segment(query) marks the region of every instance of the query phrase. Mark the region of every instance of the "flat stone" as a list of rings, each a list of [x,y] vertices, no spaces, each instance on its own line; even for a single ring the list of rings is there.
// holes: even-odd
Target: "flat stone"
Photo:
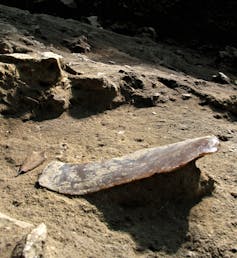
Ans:
[[[65,194],[76,195],[81,195],[99,191],[105,189],[110,188],[115,186],[150,177],[156,174],[166,174],[186,166],[193,161],[206,154],[215,152],[218,150],[219,140],[213,136],[209,136],[205,137],[197,138],[159,147],[143,149],[122,157],[112,159],[107,161],[86,163],[87,164],[73,164],[56,161],[51,162],[43,171],[39,179],[39,184],[42,186],[54,191]],[[190,177],[188,173],[186,177]]]
[[[221,84],[229,84],[231,83],[231,79],[226,75],[222,72],[218,72],[218,73],[217,75],[213,75],[212,78],[213,81]]]
[[[182,94],[182,98],[183,100],[187,100],[191,98],[193,96],[191,94],[185,93],[187,94]]]

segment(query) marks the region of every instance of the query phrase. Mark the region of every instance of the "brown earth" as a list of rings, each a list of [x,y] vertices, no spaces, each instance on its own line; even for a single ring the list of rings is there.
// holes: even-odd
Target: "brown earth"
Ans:
[[[0,108],[1,112],[0,121],[0,167],[0,211],[14,218],[37,225],[43,221],[48,227],[47,257],[237,257],[237,210],[236,206],[237,184],[237,125],[236,121],[237,97],[235,84],[218,84],[211,81],[213,75],[221,71],[228,75],[233,83],[237,79],[230,61],[225,63],[217,52],[195,51],[178,46],[155,43],[148,38],[134,38],[123,36],[74,21],[43,15],[32,15],[27,12],[1,6],[0,11],[1,43],[1,61]],[[121,203],[113,201],[113,188],[109,191],[81,197],[69,197],[55,193],[39,187],[36,183],[39,175],[44,167],[50,160],[57,159],[67,162],[83,162],[99,160],[120,156],[142,148],[162,145],[205,135],[216,135],[222,140],[219,152],[201,159],[197,163],[199,168],[215,180],[215,189],[211,196],[195,201],[178,199],[164,201],[158,205],[156,201],[148,203]],[[43,69],[44,64],[23,62],[5,55],[9,53],[40,53],[50,51],[62,56],[60,65],[62,69],[55,74],[55,62],[51,74],[45,74],[50,68]],[[0,233],[0,257],[9,257],[16,243],[26,231],[20,228],[3,226]],[[32,150],[45,150],[48,158],[44,164],[28,173],[15,177],[18,166]],[[29,73],[29,67],[38,68]]]

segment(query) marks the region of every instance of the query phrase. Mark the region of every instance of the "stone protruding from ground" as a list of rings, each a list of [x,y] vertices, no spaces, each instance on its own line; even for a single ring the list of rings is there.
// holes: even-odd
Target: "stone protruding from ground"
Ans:
[[[0,240],[1,238],[0,245],[0,257],[10,257],[13,249],[17,242],[21,240],[25,235],[29,233],[29,231],[33,229],[34,225],[28,222],[16,219],[5,214],[0,212]]]
[[[25,54],[21,53],[5,54],[0,54],[0,62],[2,63],[15,64],[18,69],[20,75],[23,80],[32,84],[32,86],[39,86],[35,84],[37,83],[46,86],[51,84],[56,83],[60,80],[62,76],[62,72],[60,62],[61,56],[51,52],[45,52],[41,53],[35,53]]]
[[[45,224],[41,223],[40,225],[35,228],[25,237],[18,243],[14,249],[11,257],[14,258],[18,258],[22,257],[27,258],[41,258],[45,257],[44,252],[45,254],[45,245],[47,237],[47,228]]]
[[[38,181],[40,185],[49,189],[63,194],[80,195],[96,192],[105,189],[143,179],[148,178],[157,174],[169,174],[174,171],[183,169],[182,178],[179,178],[180,185],[171,188],[170,185],[173,175],[170,175],[169,181],[165,182],[165,179],[160,178],[164,185],[168,185],[163,194],[169,196],[170,192],[177,193],[182,189],[187,193],[186,189],[191,189],[192,197],[196,197],[205,193],[210,192],[210,188],[206,189],[202,189],[200,182],[200,171],[195,165],[195,160],[207,154],[216,152],[218,150],[219,140],[213,136],[207,136],[188,140],[160,147],[143,149],[122,157],[116,158],[106,161],[81,164],[69,164],[57,161],[51,162],[44,170]],[[202,186],[210,184],[207,178],[206,183],[202,181]],[[178,181],[175,176],[173,181]],[[185,180],[186,177],[192,180]],[[189,183],[193,180],[193,184]],[[185,183],[189,182],[186,186]],[[150,186],[149,188],[154,188]]]
[[[118,95],[119,91],[115,83],[105,76],[96,75],[92,74],[83,75],[77,76],[71,80],[72,90],[72,94],[71,105],[78,105],[86,107],[90,109],[101,110],[110,108],[115,99]]]
[[[0,55],[0,74],[2,79],[0,82],[0,92],[1,102],[0,111],[5,114],[14,114],[22,117],[35,118],[43,115],[50,116],[48,118],[60,115],[69,105],[69,93],[67,89],[65,89],[67,85],[61,66],[61,56],[51,52],[45,52],[41,53],[20,54],[18,53],[12,54],[4,54]],[[32,113],[28,115],[29,111]]]
[[[87,58],[81,59],[75,59],[73,63],[67,61],[61,56],[52,52],[46,52],[38,53],[37,52],[26,54],[19,53],[11,54],[0,54],[0,114],[20,117],[24,121],[32,119],[39,120],[49,119],[58,117],[64,112],[70,109],[78,110],[84,108],[98,112],[113,108],[125,103],[131,104],[137,107],[148,107],[163,104],[169,101],[174,101],[179,97],[187,99],[194,95],[200,98],[205,103],[222,109],[236,115],[237,109],[236,92],[233,88],[232,84],[221,85],[209,82],[205,82],[200,80],[195,82],[193,80],[187,81],[186,77],[172,75],[159,72],[159,76],[151,74],[142,73],[133,69],[132,73],[126,66],[111,66],[103,64],[99,62],[95,62]],[[209,87],[203,87],[204,84]],[[189,94],[189,97],[183,94]]]

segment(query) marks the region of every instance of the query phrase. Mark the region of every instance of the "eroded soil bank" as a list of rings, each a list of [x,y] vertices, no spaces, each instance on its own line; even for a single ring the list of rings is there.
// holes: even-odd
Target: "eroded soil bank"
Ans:
[[[148,34],[158,41],[166,39],[172,40],[173,44],[178,41],[186,45],[196,47],[204,44],[211,48],[214,46],[233,45],[237,45],[237,20],[235,12],[237,5],[236,1],[232,0],[221,1],[221,0],[200,1],[190,0],[152,0],[148,1],[138,0],[129,1],[121,0],[65,0],[25,0],[21,1],[13,0],[0,0],[0,4],[4,4],[28,10],[33,13],[45,13],[66,18],[71,18],[88,22],[95,21],[95,15],[103,27],[122,34],[133,36],[139,34]]]
[[[149,38],[124,36],[72,20],[67,20],[46,15],[32,14],[22,10],[1,6],[0,11],[1,42],[0,71],[0,134],[0,165],[0,212],[34,225],[44,222],[48,228],[48,238],[45,257],[235,257],[237,250],[237,211],[236,204],[237,168],[236,164],[237,150],[237,131],[236,114],[237,110],[236,77],[233,64],[236,60],[235,48],[225,48],[208,53],[202,50],[193,50],[175,45],[156,43]],[[147,190],[140,184],[140,200],[132,198],[125,202],[117,198],[124,193],[132,193],[127,186],[80,197],[70,197],[58,194],[39,187],[36,183],[39,175],[48,162],[56,159],[66,162],[86,162],[106,159],[127,154],[142,148],[157,146],[206,135],[217,135],[222,142],[218,153],[204,157],[197,162],[198,167],[215,181],[215,188],[211,195],[200,200],[188,200],[184,198],[174,198],[160,202],[159,197],[147,201],[141,200]],[[17,241],[30,230],[26,227],[18,226],[0,219],[0,256],[9,257]],[[32,171],[16,177],[18,167],[30,151],[46,151],[48,161]],[[228,76],[228,80],[223,80],[218,71]],[[213,81],[213,75],[219,76],[218,83]]]

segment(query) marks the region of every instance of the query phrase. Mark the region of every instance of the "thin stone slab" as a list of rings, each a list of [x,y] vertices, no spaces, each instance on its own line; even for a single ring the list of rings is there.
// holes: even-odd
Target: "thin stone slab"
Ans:
[[[33,151],[28,155],[20,167],[17,173],[17,176],[21,174],[25,173],[32,170],[40,165],[46,160],[45,151]]]
[[[159,173],[168,173],[185,166],[192,161],[197,159],[207,154],[216,152],[218,150],[219,140],[214,136],[207,136],[199,138],[190,139],[180,142],[160,147],[143,149],[122,157],[112,159],[107,161],[78,164],[73,164],[56,161],[51,162],[43,171],[39,179],[39,184],[42,186],[54,191],[65,194],[74,195],[81,195],[90,193],[115,186],[146,178]]]

